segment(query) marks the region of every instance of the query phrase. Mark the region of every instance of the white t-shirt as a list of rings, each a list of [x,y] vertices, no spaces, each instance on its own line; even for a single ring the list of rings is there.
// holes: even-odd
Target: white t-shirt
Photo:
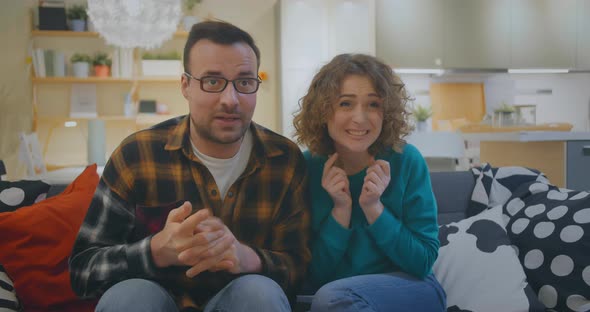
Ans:
[[[228,190],[231,186],[243,172],[247,165],[253,145],[251,131],[247,130],[245,134],[239,150],[234,156],[228,159],[222,159],[211,157],[200,152],[196,147],[191,140],[192,149],[194,153],[208,169],[214,178],[217,186],[219,190],[222,201],[223,201]]]

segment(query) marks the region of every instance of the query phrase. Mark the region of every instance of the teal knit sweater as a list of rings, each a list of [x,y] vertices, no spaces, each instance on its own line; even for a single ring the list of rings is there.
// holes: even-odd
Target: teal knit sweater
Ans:
[[[439,245],[437,219],[437,208],[431,186],[430,177],[426,163],[417,149],[410,144],[406,144],[401,154],[392,150],[375,157],[389,162],[391,171],[391,181],[380,199],[385,207],[383,212],[370,227],[358,202],[367,169],[349,177],[351,194],[353,203],[350,228],[343,228],[332,216],[333,201],[321,185],[322,174],[326,157],[311,156],[308,151],[304,153],[307,160],[310,175],[311,213],[312,236],[311,243],[312,259],[309,272],[312,284],[317,287],[334,280],[357,275],[403,271],[421,279],[431,273],[431,268],[437,257]]]

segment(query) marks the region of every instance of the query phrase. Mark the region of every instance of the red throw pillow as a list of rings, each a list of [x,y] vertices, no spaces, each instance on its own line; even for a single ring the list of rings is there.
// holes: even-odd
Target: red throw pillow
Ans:
[[[25,311],[37,311],[41,310],[50,311],[93,311],[94,306],[93,302],[81,299],[76,296],[71,288],[68,265],[68,260],[76,237],[87,211],[99,180],[95,164],[88,167],[60,194],[29,206],[23,207],[13,212],[0,213],[0,261],[13,281],[17,295]]]

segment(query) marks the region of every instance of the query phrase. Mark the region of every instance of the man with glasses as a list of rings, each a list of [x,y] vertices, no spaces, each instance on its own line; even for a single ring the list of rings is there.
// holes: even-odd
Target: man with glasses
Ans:
[[[96,311],[290,311],[288,298],[293,299],[311,255],[307,247],[308,213],[307,176],[305,162],[298,147],[287,139],[253,122],[252,118],[256,104],[256,93],[261,82],[257,75],[260,62],[260,53],[249,34],[229,23],[210,21],[193,25],[184,50],[184,73],[181,78],[181,90],[188,103],[190,114],[169,120],[127,137],[113,153],[105,169],[76,241],[70,261],[72,287],[79,296],[90,298],[100,297]]]

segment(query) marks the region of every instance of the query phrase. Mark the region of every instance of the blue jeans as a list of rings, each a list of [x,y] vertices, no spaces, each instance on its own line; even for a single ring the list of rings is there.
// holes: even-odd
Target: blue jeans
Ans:
[[[432,274],[421,280],[401,272],[383,274],[361,275],[337,280],[324,285],[315,293],[310,312],[327,312],[331,311],[346,312],[358,311],[409,312],[427,312],[446,311],[446,294],[438,282]]]
[[[234,280],[215,295],[206,305],[205,312],[246,311],[291,311],[289,303],[285,294],[278,284],[269,278],[259,275],[252,274],[242,276]],[[173,299],[165,289],[155,282],[142,279],[130,279],[118,283],[107,290],[100,299],[96,308],[96,312],[119,311],[132,312],[136,311],[147,312],[178,312],[179,310]]]

